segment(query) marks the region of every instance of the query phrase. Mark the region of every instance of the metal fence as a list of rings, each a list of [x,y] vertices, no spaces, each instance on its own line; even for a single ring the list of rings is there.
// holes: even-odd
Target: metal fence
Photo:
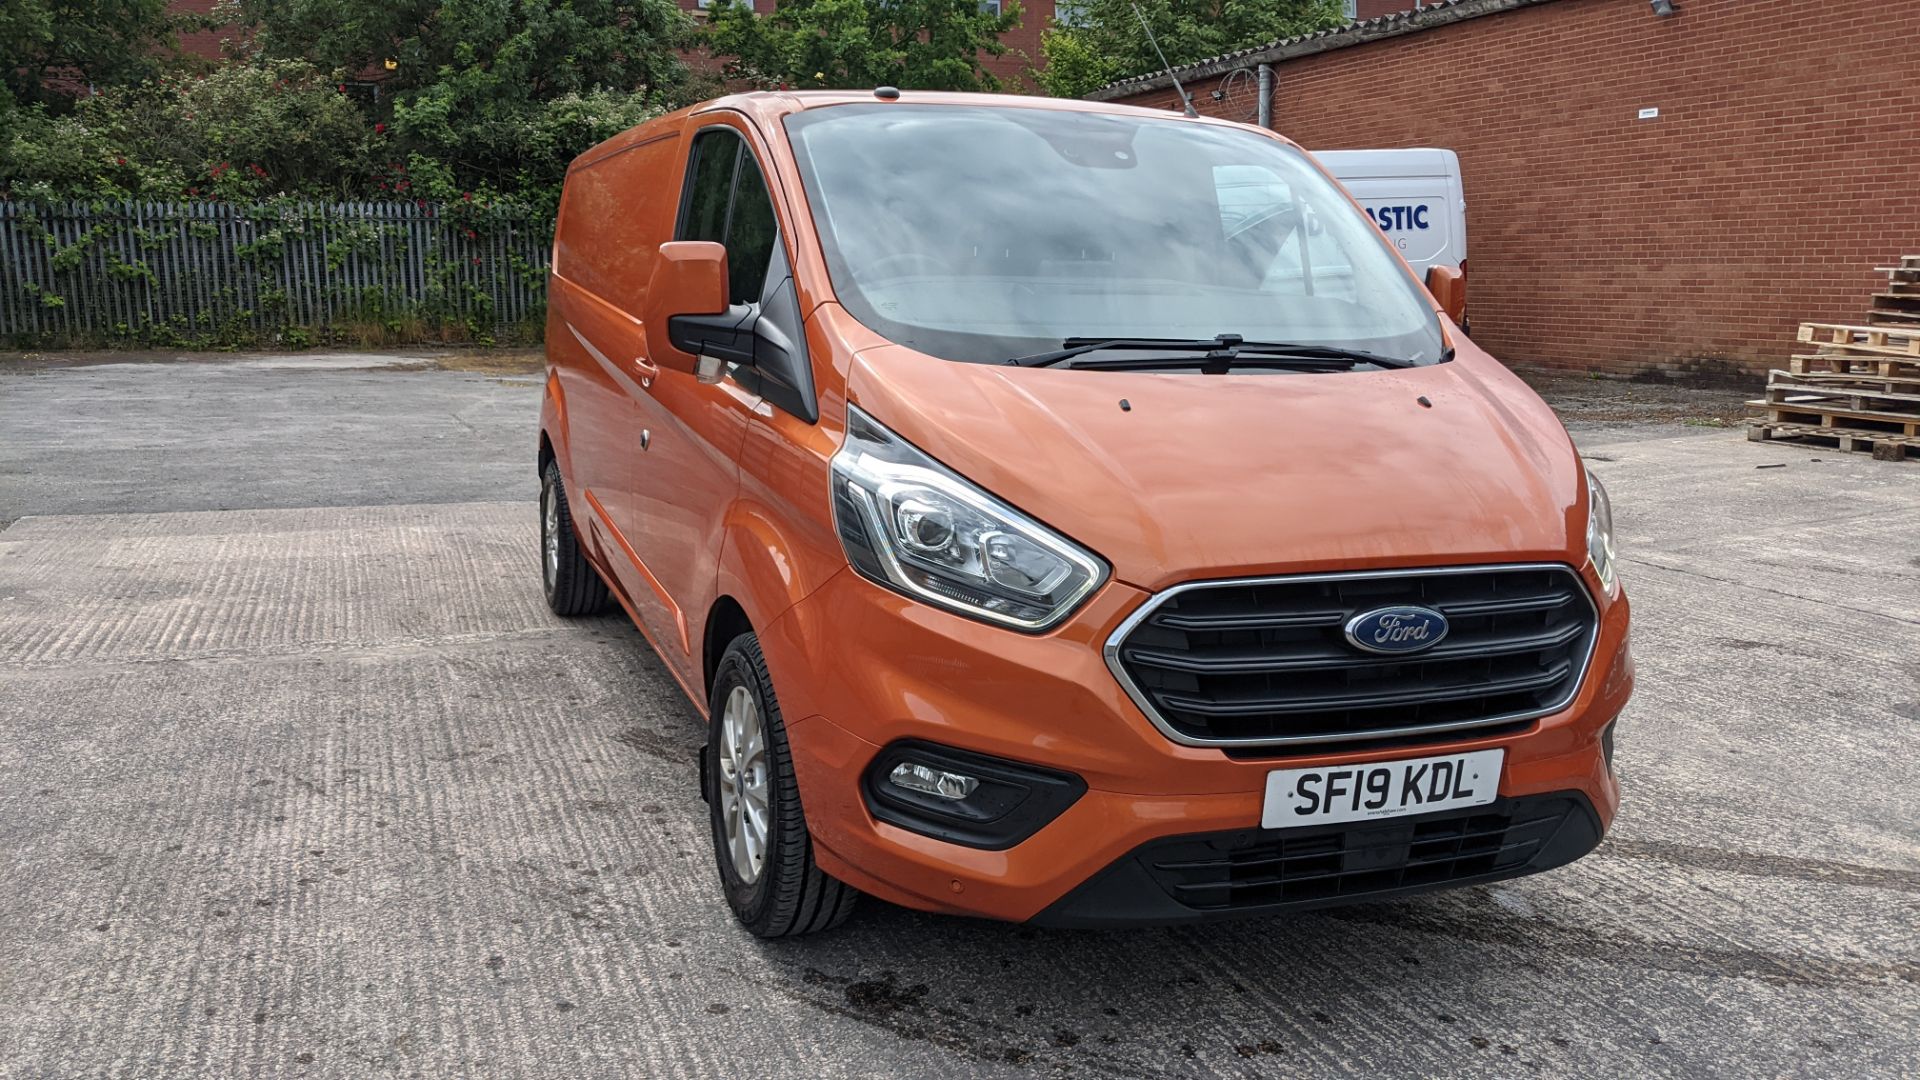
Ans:
[[[348,325],[453,327],[474,335],[536,325],[544,317],[545,279],[552,234],[551,219],[519,208],[405,203],[324,203],[277,201],[250,207],[210,202],[31,205],[0,202],[0,339],[23,343],[92,338],[161,344],[265,342],[322,338]]]

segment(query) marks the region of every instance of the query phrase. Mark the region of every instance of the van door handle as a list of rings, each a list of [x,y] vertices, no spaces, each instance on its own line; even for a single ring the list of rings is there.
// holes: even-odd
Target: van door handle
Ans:
[[[660,371],[658,365],[643,357],[634,357],[633,364],[642,388],[649,388],[654,380],[658,378]]]

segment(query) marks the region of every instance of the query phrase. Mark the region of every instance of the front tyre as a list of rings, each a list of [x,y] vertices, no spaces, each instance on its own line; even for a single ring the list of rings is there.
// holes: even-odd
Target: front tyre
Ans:
[[[544,593],[551,610],[561,616],[591,615],[602,611],[608,606],[610,597],[606,585],[584,555],[575,532],[559,468],[556,461],[549,461],[542,472],[540,500],[541,563]]]
[[[704,770],[714,846],[723,889],[733,914],[755,936],[766,938],[794,936],[832,929],[849,917],[857,894],[854,889],[824,874],[815,863],[781,716],[756,636],[747,633],[733,640],[718,664],[710,702],[710,729]]]

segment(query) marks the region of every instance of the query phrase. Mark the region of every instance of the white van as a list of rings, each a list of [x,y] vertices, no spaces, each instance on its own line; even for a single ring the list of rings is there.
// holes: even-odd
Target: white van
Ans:
[[[1345,186],[1423,281],[1429,268],[1436,265],[1455,267],[1465,273],[1467,253],[1465,199],[1458,157],[1452,150],[1433,148],[1320,151],[1312,155]]]

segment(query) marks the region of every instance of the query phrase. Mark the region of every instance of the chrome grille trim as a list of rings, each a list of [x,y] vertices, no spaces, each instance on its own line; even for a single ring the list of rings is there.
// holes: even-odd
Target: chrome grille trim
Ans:
[[[1202,580],[1177,584],[1154,594],[1118,625],[1105,642],[1102,654],[1111,673],[1148,720],[1173,743],[1195,747],[1295,747],[1394,739],[1433,734],[1463,733],[1532,720],[1564,710],[1576,699],[1586,683],[1600,632],[1599,610],[1582,574],[1567,563],[1516,563],[1436,567],[1413,567],[1363,571]],[[1414,577],[1501,572],[1551,572],[1567,574],[1576,585],[1576,594],[1586,602],[1590,618],[1586,647],[1578,662],[1578,670],[1563,697],[1541,708],[1456,721],[1322,734],[1240,738],[1198,737],[1181,732],[1168,721],[1128,672],[1120,656],[1125,640],[1166,601],[1190,591],[1245,586],[1306,584],[1315,582]],[[1255,628],[1264,616],[1255,614],[1234,628]],[[1457,613],[1465,615],[1484,605],[1468,604]],[[1301,626],[1282,615],[1277,625]],[[1318,625],[1323,613],[1313,613],[1314,625]]]

